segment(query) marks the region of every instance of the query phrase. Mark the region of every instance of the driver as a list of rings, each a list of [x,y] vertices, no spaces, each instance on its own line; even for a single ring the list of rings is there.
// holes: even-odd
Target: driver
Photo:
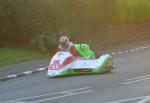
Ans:
[[[75,44],[69,41],[69,38],[66,36],[61,36],[59,40],[59,44],[60,43],[57,49],[57,53],[59,51],[67,51],[71,53],[71,54],[75,56],[84,57],[88,59],[93,58],[95,58],[95,54],[94,53],[89,47],[87,44]]]
[[[60,43],[57,49],[57,51],[68,51],[69,52],[71,48],[75,47],[74,46],[74,43],[70,42],[68,37],[66,36],[61,36],[59,40],[59,44]]]

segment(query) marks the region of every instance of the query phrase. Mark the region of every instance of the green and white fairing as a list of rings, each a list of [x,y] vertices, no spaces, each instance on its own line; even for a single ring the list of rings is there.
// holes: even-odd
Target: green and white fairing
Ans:
[[[59,51],[61,52],[57,52],[52,58],[48,68],[47,76],[50,77],[55,77],[71,75],[82,74],[87,74],[94,73],[92,74],[100,73],[109,72],[113,69],[112,58],[109,54],[106,54],[101,56],[97,59],[88,59],[79,57],[75,57],[71,54],[69,53],[71,52]]]

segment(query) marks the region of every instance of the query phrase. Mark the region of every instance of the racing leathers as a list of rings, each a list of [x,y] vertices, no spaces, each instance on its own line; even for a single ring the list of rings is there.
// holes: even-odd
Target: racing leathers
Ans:
[[[67,51],[71,53],[71,54],[75,56],[84,57],[88,59],[93,58],[95,58],[95,54],[94,53],[87,44],[75,44],[71,42],[69,42],[69,44],[67,48],[63,48],[60,44],[58,47],[57,51]]]
[[[81,57],[84,57],[88,59],[93,58],[95,58],[95,53],[90,49],[89,45],[85,44],[75,44],[75,48],[79,53]]]
[[[57,51],[57,52],[60,51],[66,51],[70,52],[70,49],[73,48],[74,48],[74,43],[70,42],[69,42],[67,46],[68,47],[63,47],[60,45],[58,46]]]

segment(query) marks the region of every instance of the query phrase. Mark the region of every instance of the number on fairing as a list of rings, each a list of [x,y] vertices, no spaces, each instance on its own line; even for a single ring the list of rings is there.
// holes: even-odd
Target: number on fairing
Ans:
[[[61,67],[62,66],[58,63],[53,64],[51,66],[51,70],[59,70]]]

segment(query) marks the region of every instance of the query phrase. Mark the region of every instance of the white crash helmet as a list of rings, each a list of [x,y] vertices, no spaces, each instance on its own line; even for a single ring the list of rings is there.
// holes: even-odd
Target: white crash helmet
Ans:
[[[68,47],[69,43],[69,38],[66,36],[61,36],[59,41],[61,46],[64,47]]]

